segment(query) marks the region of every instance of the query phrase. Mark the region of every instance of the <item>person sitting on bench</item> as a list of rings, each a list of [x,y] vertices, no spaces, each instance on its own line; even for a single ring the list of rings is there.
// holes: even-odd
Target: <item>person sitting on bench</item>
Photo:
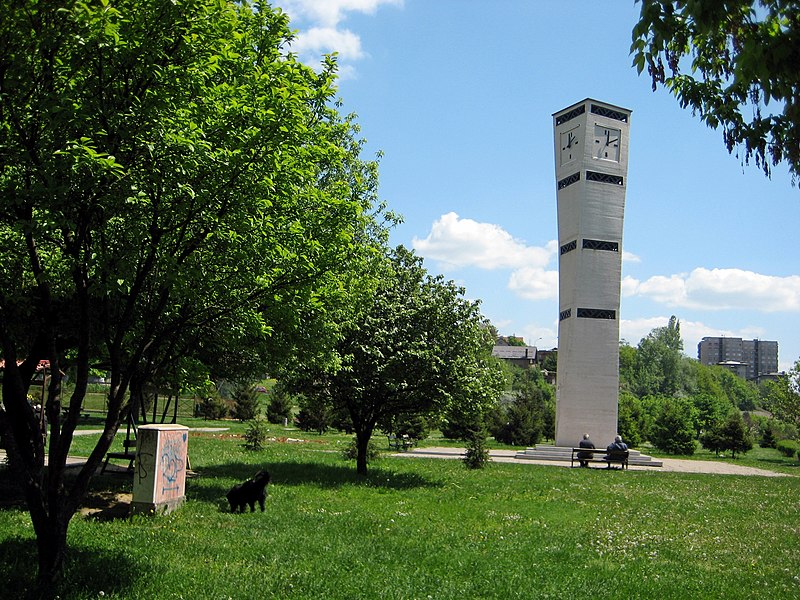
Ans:
[[[588,460],[585,459],[590,459],[593,457],[593,453],[589,452],[578,452],[577,456],[579,460],[580,467],[588,467]],[[589,434],[585,433],[582,440],[580,440],[579,445],[580,448],[595,449],[595,445],[591,442]]]
[[[615,451],[627,451],[628,447],[622,440],[621,435],[616,435],[613,443],[608,446],[607,449],[608,455],[604,458],[609,459],[611,458],[611,453]]]

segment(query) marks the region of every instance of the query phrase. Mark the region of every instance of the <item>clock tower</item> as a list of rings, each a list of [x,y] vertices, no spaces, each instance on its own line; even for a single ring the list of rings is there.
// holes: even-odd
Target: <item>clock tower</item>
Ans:
[[[553,114],[555,151],[559,248],[559,322],[556,417],[556,446],[576,446],[584,433],[588,433],[598,447],[611,443],[617,432],[619,381],[619,317],[623,222],[628,158],[630,110],[592,99],[586,99]]]

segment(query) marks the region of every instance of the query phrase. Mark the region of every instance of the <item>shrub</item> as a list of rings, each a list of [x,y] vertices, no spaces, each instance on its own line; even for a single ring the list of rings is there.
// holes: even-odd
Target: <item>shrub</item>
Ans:
[[[284,389],[282,385],[278,384],[273,388],[269,402],[266,411],[267,419],[270,423],[277,424],[281,424],[290,418],[294,402],[290,394]]]
[[[196,407],[197,414],[207,420],[219,420],[225,418],[228,414],[229,410],[225,401],[216,392],[212,392],[200,401]]]
[[[342,451],[342,455],[345,460],[356,460],[358,455],[356,438],[354,437]],[[367,461],[368,463],[380,457],[380,452],[377,445],[374,440],[370,439],[367,450]]]
[[[662,451],[670,454],[689,455],[693,454],[696,448],[694,419],[692,407],[688,401],[676,398],[663,398],[650,432],[651,441],[655,447]]]
[[[775,428],[772,420],[770,420],[762,428],[759,444],[762,448],[776,448],[777,441],[778,441],[775,435]]]
[[[723,450],[723,441],[716,426],[707,431],[703,432],[700,437],[701,446],[718,456]]]
[[[800,460],[800,445],[797,441],[791,440],[782,440],[776,443],[776,449],[785,456],[790,458],[796,455]]]
[[[518,392],[516,397],[509,403],[499,406],[493,417],[493,423],[492,434],[498,442],[520,446],[533,446],[549,434],[550,406],[541,389],[531,384]]]
[[[241,421],[248,421],[255,418],[259,413],[259,393],[253,385],[240,385],[234,390],[233,395],[234,405],[233,412],[233,416]]]
[[[300,410],[296,418],[296,423],[299,428],[304,431],[315,431],[321,435],[331,428],[333,421],[333,412],[324,400],[316,397],[310,397],[302,396],[299,402]]]
[[[700,441],[703,446],[709,450],[718,453],[726,451],[730,451],[733,459],[737,452],[745,453],[752,449],[753,443],[752,439],[746,428],[741,414],[736,410],[724,421],[713,424],[709,431],[703,434]]]
[[[644,428],[644,418],[640,400],[635,396],[629,392],[622,390],[619,395],[618,432],[630,447],[635,447],[640,446],[642,442],[642,432]]]
[[[446,438],[456,440],[466,440],[472,427],[480,426],[481,424],[477,422],[474,416],[465,412],[456,410],[450,410],[440,423],[439,428],[442,434]]]
[[[392,433],[399,437],[406,435],[411,439],[418,441],[427,438],[431,428],[427,418],[422,415],[411,415],[395,416],[385,423],[379,423],[379,427],[387,433]]]
[[[249,450],[256,451],[262,450],[269,435],[268,423],[262,416],[257,416],[249,421],[247,429],[244,435],[244,447]]]
[[[472,431],[468,437],[466,454],[463,461],[466,466],[471,469],[478,469],[483,468],[485,464],[489,461],[489,452],[485,445],[486,437],[486,431],[482,429],[478,431]]]

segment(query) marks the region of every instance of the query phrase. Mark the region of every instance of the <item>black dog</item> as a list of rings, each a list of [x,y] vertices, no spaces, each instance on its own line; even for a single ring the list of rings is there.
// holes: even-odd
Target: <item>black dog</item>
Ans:
[[[238,510],[244,513],[245,505],[249,505],[252,513],[255,509],[255,504],[257,500],[263,513],[265,509],[266,488],[270,480],[270,474],[265,470],[261,470],[252,478],[240,484],[233,486],[226,496],[230,504],[232,513]]]

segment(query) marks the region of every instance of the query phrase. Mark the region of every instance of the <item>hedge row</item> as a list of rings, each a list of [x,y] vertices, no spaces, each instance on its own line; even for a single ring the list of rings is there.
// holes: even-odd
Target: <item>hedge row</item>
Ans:
[[[776,443],[776,447],[783,455],[790,458],[796,456],[800,461],[800,442],[793,440],[782,440]]]

